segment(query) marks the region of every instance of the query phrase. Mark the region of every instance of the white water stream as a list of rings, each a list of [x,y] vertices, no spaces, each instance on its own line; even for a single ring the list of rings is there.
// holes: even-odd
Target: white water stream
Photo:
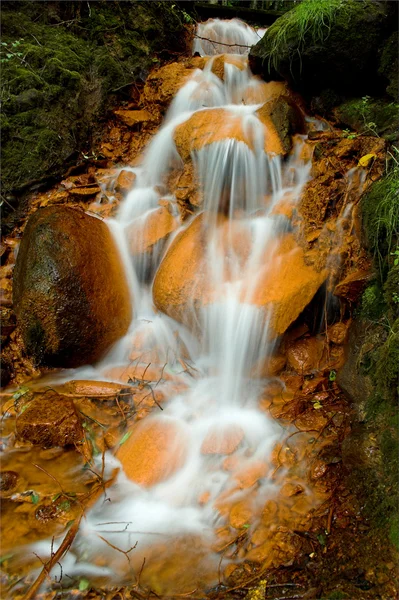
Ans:
[[[137,542],[137,549],[129,554],[136,574],[144,557],[151,556],[151,546],[163,542],[166,555],[177,537],[191,535],[208,549],[217,528],[225,525],[226,517],[218,508],[221,495],[228,495],[231,502],[241,500],[248,492],[237,487],[236,475],[261,461],[267,461],[274,446],[283,434],[282,428],[257,407],[264,382],[257,369],[272,354],[274,347],[268,336],[269,315],[252,301],[258,275],[266,260],[272,263],[282,239],[291,226],[289,218],[277,214],[276,207],[288,197],[298,199],[309,174],[310,164],[300,158],[300,144],[285,162],[278,156],[267,155],[264,150],[265,130],[255,113],[260,104],[241,104],[244,96],[256,98],[262,82],[252,77],[249,69],[225,63],[224,81],[212,73],[212,58],[203,70],[198,69],[173,99],[163,126],[153,140],[140,167],[133,168],[137,176],[134,187],[121,206],[117,218],[109,223],[123,257],[133,300],[134,317],[128,333],[97,366],[76,370],[73,379],[117,380],[115,368],[121,373],[132,366],[132,345],[136,355],[134,363],[142,374],[149,363],[160,365],[163,374],[180,383],[180,390],[175,391],[170,381],[153,382],[168,398],[160,410],[156,407],[142,423],[174,424],[177,438],[170,448],[172,463],[178,446],[181,467],[156,484],[145,488],[129,480],[121,470],[115,485],[108,492],[109,499],[99,501],[82,523],[81,531],[63,563],[64,572],[100,577],[119,582],[130,578],[126,557],[108,544],[127,551]],[[191,318],[198,323],[194,332],[154,308],[150,283],[166,251],[161,244],[154,252],[132,257],[127,239],[130,230],[140,231],[159,205],[160,200],[168,200],[170,209],[177,219],[178,209],[173,189],[166,189],[170,169],[182,165],[173,138],[177,126],[187,121],[195,112],[208,110],[213,107],[223,107],[242,122],[242,128],[253,140],[252,148],[233,137],[207,145],[192,155],[201,195],[204,217],[206,278],[213,292],[213,300],[197,310],[193,305]],[[232,22],[200,26],[199,35],[228,43],[253,44],[260,36],[247,26]],[[204,454],[203,446],[209,434],[219,441],[238,430],[241,441],[235,453],[236,466],[226,471],[224,454]],[[251,496],[254,507],[263,505],[275,483],[265,474]],[[214,45],[196,39],[194,50],[202,55],[214,53]],[[35,544],[35,552],[44,557],[49,549],[48,543]],[[221,556],[207,550],[207,560],[216,568]],[[110,454],[106,454],[107,472],[120,463]],[[236,61],[245,61],[244,49],[231,47],[222,51],[236,50]],[[218,212],[228,217],[220,226]],[[190,223],[185,221],[177,232],[186,229]],[[182,357],[189,368],[185,370],[179,361]],[[157,545],[158,558],[164,556]],[[135,342],[145,339],[144,345]]]

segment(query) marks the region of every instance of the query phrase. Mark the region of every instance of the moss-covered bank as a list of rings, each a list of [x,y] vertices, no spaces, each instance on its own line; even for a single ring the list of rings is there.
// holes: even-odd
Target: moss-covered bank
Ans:
[[[345,442],[346,448],[344,455],[351,457],[347,466],[349,471],[349,484],[363,503],[363,513],[368,519],[372,529],[384,539],[387,550],[390,544],[395,561],[399,548],[399,492],[398,488],[399,470],[399,423],[398,400],[399,364],[399,248],[398,244],[399,226],[399,167],[393,155],[386,176],[374,184],[362,200],[363,223],[366,242],[374,258],[375,276],[364,292],[360,305],[355,316],[355,323],[350,340],[349,359],[345,367],[343,379],[339,381],[354,399],[355,417],[353,433]]]
[[[9,204],[15,202],[13,194],[46,177],[57,176],[65,169],[68,162],[76,161],[79,152],[90,143],[90,137],[113,94],[126,90],[126,84],[143,80],[157,57],[168,58],[168,53],[181,50],[184,31],[184,16],[176,5],[168,2],[141,2],[129,0],[122,3],[111,0],[52,2],[40,2],[33,0],[5,1],[1,5],[2,37],[1,53],[2,85],[1,91],[2,111],[1,115],[3,196]]]

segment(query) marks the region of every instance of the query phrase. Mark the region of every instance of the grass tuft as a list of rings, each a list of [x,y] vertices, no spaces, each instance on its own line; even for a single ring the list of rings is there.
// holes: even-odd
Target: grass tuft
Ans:
[[[277,71],[283,50],[288,46],[292,46],[291,51],[291,60],[297,55],[300,57],[305,46],[309,41],[313,44],[322,43],[328,38],[338,13],[346,9],[346,5],[345,0],[304,0],[277,20],[267,31],[269,46],[268,52],[269,70],[273,67]]]

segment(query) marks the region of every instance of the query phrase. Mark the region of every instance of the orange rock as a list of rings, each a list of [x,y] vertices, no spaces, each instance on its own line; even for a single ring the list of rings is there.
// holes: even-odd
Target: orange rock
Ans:
[[[341,297],[351,302],[356,302],[362,293],[370,278],[370,272],[368,271],[357,270],[348,274],[341,282],[337,284],[334,290],[334,295]]]
[[[151,252],[156,244],[160,242],[166,242],[172,232],[176,230],[179,225],[177,221],[166,207],[161,207],[149,213],[145,218],[136,219],[129,228],[127,234],[130,250],[133,256]]]
[[[262,564],[262,567],[266,569],[272,564],[273,558],[273,547],[270,541],[268,541],[263,544],[257,547],[252,549],[247,553],[246,558],[247,560],[256,562]]]
[[[262,107],[257,110],[257,114],[268,130],[269,131],[274,129],[278,134],[282,148],[282,153],[288,153],[292,146],[292,134],[303,132],[304,128],[304,120],[302,112],[291,98],[283,95],[272,97],[272,98],[264,103]]]
[[[250,464],[245,468],[241,470],[236,474],[235,473],[235,478],[238,482],[240,488],[244,489],[249,488],[256,484],[258,480],[266,476],[268,469],[268,464],[262,461],[257,461],[257,462]]]
[[[121,170],[117,178],[115,185],[115,191],[124,195],[125,195],[132,189],[134,182],[136,178],[136,174],[134,172],[125,170]]]
[[[306,265],[303,251],[296,243],[292,235],[288,233],[281,242],[276,255],[259,271],[258,280],[252,301],[255,305],[267,307],[271,314],[270,319],[270,337],[284,333],[289,326],[309,303],[321,285],[327,278],[328,273],[326,269],[319,272]]]
[[[276,516],[278,511],[278,507],[276,502],[272,500],[268,500],[265,504],[262,512],[261,521],[266,526],[271,524],[276,520]]]
[[[237,448],[243,439],[244,433],[241,427],[232,425],[232,426],[222,427],[210,430],[207,435],[201,447],[201,454],[232,454]]]
[[[286,357],[282,355],[275,355],[277,356],[272,356],[267,359],[261,360],[258,363],[253,369],[253,375],[258,377],[263,378],[273,377],[280,373],[284,369],[286,362]]]
[[[152,71],[146,80],[141,100],[145,103],[157,103],[163,105],[169,104],[176,94],[179,89],[195,71],[188,63],[187,67],[184,63],[178,63],[174,62]]]
[[[29,394],[24,396],[24,404],[16,420],[16,431],[17,437],[35,444],[47,447],[58,446],[63,446],[82,443],[84,436],[83,429],[77,412],[71,398],[65,397],[50,390],[47,393],[31,395],[31,400],[27,403]]]
[[[295,421],[295,425],[299,430],[304,431],[308,430],[311,431],[320,431],[326,424],[328,420],[325,416],[318,411],[313,409],[301,414]]]
[[[258,546],[264,543],[269,540],[270,540],[271,536],[271,533],[269,527],[267,527],[261,524],[257,527],[255,531],[251,537],[251,542],[254,546]]]
[[[230,511],[229,519],[231,527],[236,529],[240,529],[247,525],[252,521],[253,515],[252,508],[248,500],[242,500],[233,505]]]
[[[232,64],[240,70],[244,70],[247,65],[247,59],[242,55],[238,55],[222,54],[215,57],[212,61],[211,71],[224,82],[225,64]]]
[[[233,471],[237,469],[240,462],[240,460],[238,456],[234,455],[233,456],[229,456],[224,459],[223,464],[223,468],[227,471]]]
[[[316,459],[312,464],[310,475],[311,479],[316,480],[316,479],[320,479],[327,471],[328,467],[326,463],[322,460],[320,459]]]
[[[203,215],[201,214],[193,220],[189,227],[176,236],[163,259],[155,277],[153,285],[153,299],[157,308],[177,320],[187,324],[191,324],[195,305],[209,296],[210,290],[205,277],[205,269],[204,258],[206,254],[206,240],[203,229]]]
[[[346,343],[348,336],[348,332],[350,321],[346,322],[348,323],[340,322],[336,323],[329,328],[328,327],[327,336],[329,340],[338,345],[341,345]]]
[[[209,491],[208,491],[201,494],[198,499],[198,503],[201,505],[203,505],[207,504],[210,499],[211,495]]]
[[[322,338],[314,337],[308,337],[297,340],[289,345],[287,351],[287,357],[288,363],[299,375],[306,375],[319,368],[323,353],[324,347],[324,341]]]
[[[130,127],[135,127],[143,123],[147,123],[152,121],[153,119],[152,115],[148,111],[144,110],[115,110],[114,113],[123,123]]]
[[[126,475],[134,482],[145,487],[149,487],[166,479],[172,475],[183,466],[187,452],[187,439],[180,424],[172,420],[160,420],[153,419],[142,421],[131,428],[131,436],[117,449],[116,456],[122,464]]]
[[[224,572],[224,577],[227,581],[234,572],[238,567],[238,565],[231,563],[227,565]]]
[[[280,494],[285,497],[291,497],[300,494],[304,491],[304,489],[301,485],[288,482],[286,482],[282,487],[280,490]]]
[[[70,195],[74,196],[80,199],[84,199],[95,195],[100,192],[101,192],[101,188],[96,185],[92,185],[94,186],[86,187],[72,187],[69,191]]]
[[[215,108],[196,112],[186,121],[175,128],[174,140],[178,151],[183,161],[186,162],[190,159],[192,151],[197,151],[210,144],[228,139],[234,139],[239,142],[243,142],[252,149],[254,141],[249,133],[245,130],[243,118],[238,114],[223,108]],[[265,140],[265,152],[270,153],[281,154],[284,152],[283,147],[273,123],[270,118],[265,117],[262,121],[266,131]]]
[[[292,235],[288,233],[283,239],[272,261],[266,259],[269,249],[265,251],[265,265],[257,275],[257,283],[253,287],[253,274],[248,275],[248,286],[243,286],[243,301],[252,303],[265,308],[270,315],[270,337],[274,337],[284,332],[308,304],[327,276],[327,270],[319,272],[306,265],[303,251],[296,243]],[[205,213],[194,219],[186,229],[177,235],[163,259],[154,280],[153,295],[155,306],[169,316],[190,326],[195,320],[195,311],[205,304],[217,299],[208,278],[206,260],[206,241],[204,228]],[[245,241],[237,246],[240,260],[244,263],[250,247],[242,227],[230,227],[220,214],[218,218],[221,251],[227,254],[230,250],[231,236],[237,236],[237,241]],[[248,298],[248,289],[254,289],[252,296]]]
[[[115,396],[120,392],[123,387],[121,384],[115,383],[97,381],[87,380],[73,380],[66,383],[62,388],[65,392],[69,393],[88,397]]]
[[[14,271],[13,288],[14,309],[18,318],[26,349],[39,363],[57,367],[75,367],[97,361],[111,345],[126,333],[131,320],[131,299],[120,255],[107,225],[99,219],[88,215],[83,211],[64,206],[50,206],[45,208],[39,208],[29,219],[24,231]]]

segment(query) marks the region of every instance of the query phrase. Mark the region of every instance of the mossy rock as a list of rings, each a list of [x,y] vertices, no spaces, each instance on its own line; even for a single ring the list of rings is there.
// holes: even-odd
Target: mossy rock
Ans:
[[[356,131],[362,133],[369,135],[378,135],[392,142],[399,139],[398,129],[399,113],[399,104],[382,99],[377,99],[366,96],[362,98],[352,99],[341,104],[334,109],[334,116],[340,126],[347,126]]]
[[[250,52],[251,64],[268,79],[278,77],[285,79],[309,96],[317,95],[324,89],[332,89],[338,92],[371,93],[373,89],[383,87],[377,76],[379,47],[390,28],[390,12],[389,3],[374,2],[370,0],[359,2],[355,0],[305,0],[274,22],[258,44]]]

